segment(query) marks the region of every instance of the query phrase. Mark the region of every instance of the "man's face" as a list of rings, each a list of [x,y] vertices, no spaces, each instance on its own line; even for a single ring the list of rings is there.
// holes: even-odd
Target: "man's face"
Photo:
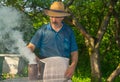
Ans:
[[[58,25],[60,25],[62,21],[64,18],[65,17],[55,17],[51,16],[50,19],[51,24]]]

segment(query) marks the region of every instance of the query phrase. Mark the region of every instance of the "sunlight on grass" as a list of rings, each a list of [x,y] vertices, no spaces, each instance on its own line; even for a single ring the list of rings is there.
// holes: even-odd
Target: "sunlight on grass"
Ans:
[[[90,77],[86,77],[85,79],[85,77],[83,78],[79,77],[81,76],[77,77],[73,76],[72,81],[73,82],[91,82],[91,81]],[[105,78],[102,78],[102,82],[106,82]],[[116,82],[120,82],[120,81],[116,80],[118,81],[114,81]]]
[[[90,82],[90,78],[82,78],[73,76],[72,81],[73,82]]]

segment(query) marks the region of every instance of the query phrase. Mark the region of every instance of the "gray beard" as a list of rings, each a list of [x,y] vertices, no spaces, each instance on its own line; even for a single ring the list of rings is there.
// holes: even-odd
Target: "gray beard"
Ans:
[[[56,22],[51,23],[53,24],[57,27],[59,27],[58,23]]]

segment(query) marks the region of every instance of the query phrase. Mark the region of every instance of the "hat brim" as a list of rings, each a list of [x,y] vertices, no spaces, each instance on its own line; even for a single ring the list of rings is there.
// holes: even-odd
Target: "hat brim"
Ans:
[[[47,10],[44,10],[44,13],[49,16],[60,17],[70,16],[70,14],[66,12],[62,12],[50,10],[45,9]]]

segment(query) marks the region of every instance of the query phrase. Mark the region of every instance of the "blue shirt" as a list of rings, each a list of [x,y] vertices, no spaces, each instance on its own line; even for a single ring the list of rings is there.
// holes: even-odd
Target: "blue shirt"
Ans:
[[[57,31],[53,30],[50,24],[51,23],[44,25],[35,33],[35,34],[31,40],[31,43],[35,45],[35,47],[39,48],[40,52],[40,56],[47,57],[59,56],[68,58],[70,57],[70,53],[74,51],[77,51],[78,49],[74,35],[74,34],[72,30],[69,26],[64,23],[63,22],[63,27],[59,30],[61,31],[55,32]]]

